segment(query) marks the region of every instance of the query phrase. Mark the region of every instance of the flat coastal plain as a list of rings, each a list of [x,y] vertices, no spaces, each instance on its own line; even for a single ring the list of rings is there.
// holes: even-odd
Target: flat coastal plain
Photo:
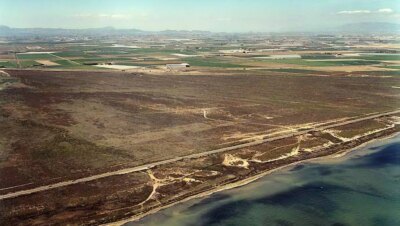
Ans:
[[[399,90],[393,87],[400,86],[400,77],[365,71],[370,76],[343,76],[326,72],[324,76],[280,71],[231,71],[229,76],[211,72],[186,75],[182,73],[158,74],[109,71],[71,71],[4,69],[1,75],[0,110],[0,221],[9,224],[32,225],[69,223],[83,225],[93,225],[112,222],[137,216],[195,195],[233,183],[297,161],[329,155],[399,131]]]

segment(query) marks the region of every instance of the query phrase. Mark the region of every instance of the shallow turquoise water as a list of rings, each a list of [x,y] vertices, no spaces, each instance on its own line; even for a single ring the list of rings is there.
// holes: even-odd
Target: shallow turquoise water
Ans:
[[[400,225],[400,136],[391,139],[375,143],[355,151],[345,157],[334,159],[320,160],[306,163],[271,174],[257,181],[242,187],[217,193],[207,198],[193,200],[167,209],[147,217],[138,222],[132,222],[126,225],[159,225],[174,226],[187,225],[191,226],[214,225],[244,226],[257,225],[275,225],[279,226],[302,225],[330,225],[334,226],[351,225],[375,226]]]

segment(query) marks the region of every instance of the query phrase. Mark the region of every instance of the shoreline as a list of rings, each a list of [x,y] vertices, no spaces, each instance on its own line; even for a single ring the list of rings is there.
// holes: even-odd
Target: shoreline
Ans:
[[[236,188],[247,185],[264,177],[275,172],[297,165],[301,163],[323,160],[334,159],[339,159],[344,157],[355,150],[360,149],[369,145],[369,144],[390,139],[399,135],[400,135],[400,132],[395,132],[391,134],[373,139],[362,143],[354,147],[345,149],[334,153],[323,156],[301,160],[266,171],[236,182],[226,184],[214,189],[207,191],[201,192],[195,195],[184,198],[181,200],[162,206],[153,209],[141,214],[131,217],[127,219],[117,221],[109,223],[101,224],[99,225],[110,226],[119,226],[131,222],[139,221],[143,218],[178,204],[186,202],[191,200],[196,199],[204,198],[213,194],[219,192]]]

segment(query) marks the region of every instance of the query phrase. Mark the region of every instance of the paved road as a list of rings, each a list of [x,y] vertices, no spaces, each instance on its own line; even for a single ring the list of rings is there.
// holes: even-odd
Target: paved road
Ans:
[[[87,182],[112,176],[128,174],[134,172],[143,171],[157,166],[174,162],[182,160],[189,159],[204,157],[209,155],[243,148],[257,145],[268,142],[300,135],[308,133],[314,131],[320,131],[336,127],[354,123],[362,121],[376,118],[389,115],[400,113],[400,109],[395,111],[375,114],[345,121],[331,124],[326,126],[319,126],[315,128],[312,128],[294,132],[283,135],[271,137],[232,146],[213,150],[196,154],[193,154],[152,163],[147,164],[140,166],[123,169],[104,173],[90,176],[74,180],[70,180],[48,185],[40,186],[35,188],[17,191],[18,192],[13,192],[2,195],[0,195],[0,200],[8,199],[30,194],[49,190],[76,184],[81,183]]]

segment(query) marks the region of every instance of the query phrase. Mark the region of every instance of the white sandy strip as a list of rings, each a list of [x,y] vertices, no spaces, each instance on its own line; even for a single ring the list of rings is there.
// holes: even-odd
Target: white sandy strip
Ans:
[[[3,75],[8,76],[6,77],[11,77],[10,74],[2,70],[0,70],[0,74]]]
[[[223,159],[222,165],[227,166],[239,167],[243,168],[248,169],[249,164],[247,160],[245,159],[240,158],[230,154],[225,154],[224,157],[224,161]]]
[[[171,58],[165,57],[156,57],[157,59],[165,61],[172,60],[176,60],[179,58],[173,58],[169,57]]]
[[[193,39],[183,38],[173,38],[171,39],[166,39],[164,40],[171,41],[189,41]]]
[[[395,124],[399,124],[396,122],[395,123],[391,125],[381,129],[377,129],[375,130],[369,131],[363,134],[354,136],[351,138],[349,139],[351,140],[355,140],[361,137],[370,135],[371,134],[372,134],[383,131],[388,129],[393,128],[397,125]]]
[[[232,53],[244,53],[242,52],[246,50],[242,49],[232,49],[230,50],[219,50],[219,52],[227,54]]]
[[[301,56],[296,54],[292,54],[294,55],[273,55],[262,57],[252,57],[255,59],[301,59]]]
[[[303,139],[304,139],[302,134],[298,137],[297,146],[291,150],[291,152],[280,156],[277,158],[272,159],[265,161],[256,160],[256,162],[265,163],[273,162],[279,160],[288,158],[294,156],[298,155],[300,150],[300,144]],[[280,147],[272,149],[279,149],[286,146],[290,146],[294,144],[291,144]]]
[[[192,55],[182,54],[176,53],[174,54],[170,54],[172,55],[180,57],[197,57],[201,55]]]
[[[355,61],[366,61],[362,59],[353,59],[345,58],[343,59],[306,59],[306,61],[313,62],[317,62],[332,61],[332,62],[339,61],[350,61],[348,62]]]
[[[53,62],[49,60],[34,60],[37,62],[46,66],[56,66],[60,64]]]
[[[350,138],[346,138],[338,135],[338,133],[342,132],[341,131],[332,129],[327,129],[329,130],[324,130],[324,132],[329,134],[333,136],[333,137],[338,139],[342,142],[346,142],[351,140]]]
[[[346,53],[338,56],[337,55],[338,59],[340,57],[357,57],[362,55],[359,53]]]
[[[56,52],[25,52],[23,53],[17,53],[17,55],[34,54],[51,54]]]
[[[135,69],[140,68],[142,67],[137,66],[121,65],[95,65],[96,67],[105,68],[113,69],[122,70]]]
[[[128,48],[137,49],[141,47],[133,45],[128,45],[116,44],[112,44],[114,45],[110,47],[119,48]]]

